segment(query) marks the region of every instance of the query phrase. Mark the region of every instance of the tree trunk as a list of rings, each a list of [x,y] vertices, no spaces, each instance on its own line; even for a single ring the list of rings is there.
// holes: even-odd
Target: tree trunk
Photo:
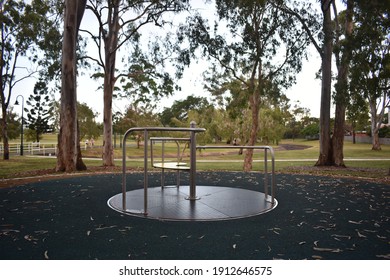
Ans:
[[[332,151],[333,153],[332,164],[341,167],[345,167],[343,150],[345,131],[345,125],[346,107],[348,100],[348,80],[349,66],[352,54],[352,50],[350,44],[353,28],[353,0],[348,0],[347,3],[345,30],[345,35],[344,50],[340,59],[338,52],[337,55],[337,62],[338,74],[336,88],[336,99],[335,97],[336,104],[335,119],[334,130],[332,138]],[[337,36],[341,36],[340,32]]]
[[[56,171],[60,171],[71,172],[86,168],[82,162],[77,120],[77,86],[76,82],[77,72],[77,60],[76,51],[78,30],[85,7],[87,1],[83,0],[76,1],[68,0],[65,3],[64,28],[62,51],[62,80],[61,95],[60,118],[60,130],[58,138],[58,150]]]
[[[3,106],[2,104],[2,117],[0,126],[2,130],[2,134],[3,150],[3,160],[9,160],[9,145],[8,132],[7,115],[7,111],[4,104]]]
[[[118,45],[118,34],[120,26],[119,23],[119,7],[120,1],[114,1],[109,5],[108,18],[108,35],[104,38],[105,56],[105,65],[104,88],[104,105],[103,122],[104,126],[103,137],[103,166],[114,166],[113,142],[112,139],[113,132],[112,115],[112,102],[114,87],[116,80],[115,75],[116,53]]]
[[[372,133],[372,150],[377,150],[377,151],[381,150],[381,146],[379,141],[379,137],[378,130],[376,130],[376,131]]]
[[[346,106],[343,104],[336,104],[335,121],[334,128],[334,132],[332,138],[332,148],[333,156],[332,165],[338,166],[341,167],[345,167],[343,150],[344,142],[345,128],[344,130],[345,122]]]
[[[114,164],[113,148],[112,137],[112,107],[113,85],[111,81],[110,82],[111,77],[107,77],[107,73],[106,72],[104,83],[104,105],[103,122],[104,126],[103,133],[103,166],[113,166]]]
[[[324,40],[322,59],[322,74],[321,97],[320,122],[320,154],[316,166],[324,166],[331,165],[332,161],[332,154],[331,150],[332,148],[330,134],[330,115],[332,74],[331,73],[333,44],[332,31],[332,23],[330,5],[331,1],[322,1],[323,22]]]
[[[372,97],[369,101],[370,110],[371,120],[371,130],[372,146],[372,150],[381,150],[381,146],[379,140],[379,136],[378,131],[379,133],[379,128],[380,124],[378,123],[376,105],[376,100],[373,98]]]
[[[252,146],[256,144],[257,137],[258,133],[259,123],[259,95],[258,93],[254,93],[250,98],[251,113],[252,117],[252,122],[250,136],[248,143],[248,146]],[[252,169],[253,156],[254,150],[252,149],[247,149],[246,152],[244,162],[244,171],[247,172],[251,171]]]

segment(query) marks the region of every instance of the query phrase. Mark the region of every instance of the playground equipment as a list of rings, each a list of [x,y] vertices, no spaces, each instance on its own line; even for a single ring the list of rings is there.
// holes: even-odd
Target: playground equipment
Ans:
[[[134,216],[166,220],[194,221],[199,220],[219,220],[234,219],[253,216],[268,212],[276,207],[275,190],[276,186],[274,164],[274,152],[271,146],[196,146],[196,133],[205,132],[205,128],[197,128],[193,121],[190,128],[146,127],[140,127],[130,128],[124,135],[122,149],[122,192],[110,198],[107,203],[111,208],[121,213]],[[217,186],[201,186],[196,184],[197,169],[196,149],[245,149],[264,150],[264,193],[240,188]],[[143,189],[127,191],[126,166],[126,139],[132,132],[143,132],[144,142],[144,172]],[[149,173],[149,155],[152,168],[161,169],[161,185],[157,187],[150,187],[148,181]],[[168,161],[165,157],[165,146],[166,142],[174,142],[177,146],[177,157],[175,161]],[[188,134],[188,137],[149,137],[149,132],[158,132],[162,134],[170,132],[180,132]],[[189,147],[189,163],[181,162],[179,142],[185,142]],[[171,170],[176,171],[176,186],[165,186],[165,170]],[[158,143],[162,143],[161,158],[157,161],[152,148]],[[189,185],[181,185],[180,178],[180,172],[189,172]],[[268,151],[271,155],[271,175],[268,171]],[[269,185],[269,175],[272,179]],[[151,150],[149,154],[149,145]]]

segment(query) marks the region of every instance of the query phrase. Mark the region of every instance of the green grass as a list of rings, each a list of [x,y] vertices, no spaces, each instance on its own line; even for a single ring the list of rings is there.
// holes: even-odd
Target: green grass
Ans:
[[[371,144],[353,144],[346,141],[344,149],[345,162],[349,169],[325,169],[309,170],[309,167],[313,167],[319,155],[319,141],[294,140],[296,141],[284,141],[280,144],[288,144],[305,145],[309,148],[301,150],[284,150],[277,146],[273,146],[276,160],[275,167],[277,172],[306,172],[313,173],[323,172],[320,174],[329,175],[355,176],[362,177],[375,178],[386,175],[390,166],[390,146],[383,145],[381,151],[371,151]],[[238,150],[226,149],[208,149],[201,152],[197,151],[197,170],[242,170],[243,165],[244,155],[239,155]],[[0,178],[5,178],[24,177],[34,173],[34,170],[54,169],[56,162],[56,158],[38,158],[26,156],[12,156],[9,161],[0,160]],[[127,167],[132,168],[143,168],[143,147],[137,148],[135,142],[128,141],[129,146],[126,150],[128,159],[127,162]],[[101,158],[102,152],[101,148],[82,150],[83,157],[94,157],[96,160],[84,159],[87,166],[91,167],[102,166]],[[264,171],[264,152],[256,150],[254,159],[261,162],[253,162],[253,170]],[[165,147],[165,154],[168,160],[175,160],[177,152],[177,146],[173,143],[167,143]],[[114,152],[117,166],[121,166],[122,150],[118,147]],[[154,154],[157,158],[161,156],[161,145],[155,145]],[[47,143],[54,141],[55,135],[49,135],[43,140]],[[189,162],[189,149],[185,149],[183,161]],[[183,150],[183,143],[180,149],[180,155]],[[358,162],[351,159],[360,159]],[[215,160],[219,162],[206,162]],[[371,170],[371,172],[366,172],[363,170]]]

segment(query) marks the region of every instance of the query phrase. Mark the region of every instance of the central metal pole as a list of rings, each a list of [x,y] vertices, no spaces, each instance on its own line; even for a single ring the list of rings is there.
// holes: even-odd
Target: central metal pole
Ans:
[[[190,193],[188,198],[186,199],[191,200],[197,200],[196,193],[196,133],[194,130],[190,132],[190,187]],[[190,124],[190,128],[196,128],[196,124],[193,120]]]

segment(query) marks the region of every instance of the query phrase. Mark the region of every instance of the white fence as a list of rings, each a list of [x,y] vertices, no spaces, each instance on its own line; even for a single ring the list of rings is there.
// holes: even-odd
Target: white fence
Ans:
[[[36,155],[51,156],[55,156],[57,149],[57,143],[49,143],[31,142],[27,142],[23,144],[23,155]],[[20,150],[21,146],[20,144],[10,143],[9,146],[9,150],[10,154],[19,155],[20,155]],[[97,146],[93,146],[93,143],[84,143],[80,142],[80,148],[86,150]],[[2,156],[4,152],[4,148],[3,143],[0,142],[0,156]]]
[[[28,142],[23,144],[23,154],[26,155],[39,155],[50,156],[55,155],[57,148],[57,143],[44,143]],[[15,144],[11,143],[13,144],[9,144],[9,150],[10,154],[15,154],[19,155],[20,154],[21,146],[20,144]],[[4,147],[2,143],[0,143],[0,155],[3,155],[4,151]]]

